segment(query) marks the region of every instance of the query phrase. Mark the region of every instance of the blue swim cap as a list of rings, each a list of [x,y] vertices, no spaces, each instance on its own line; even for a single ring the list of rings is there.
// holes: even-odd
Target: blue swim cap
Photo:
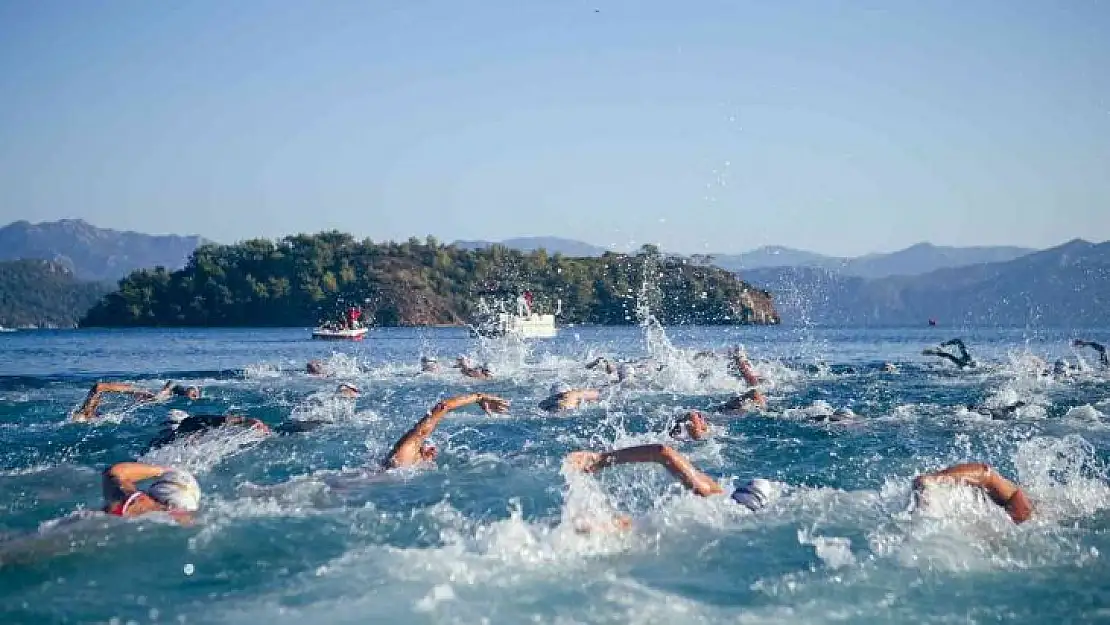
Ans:
[[[773,486],[767,479],[757,478],[750,481],[739,488],[732,494],[731,498],[738,503],[748,508],[753,512],[763,508],[770,503],[773,492]]]

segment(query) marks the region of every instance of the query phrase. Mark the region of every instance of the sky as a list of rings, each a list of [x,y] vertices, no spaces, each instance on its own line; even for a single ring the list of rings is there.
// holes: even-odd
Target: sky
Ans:
[[[653,242],[672,252],[734,253],[773,243],[841,256],[895,250],[924,240],[938,244],[1051,246],[1073,238],[1110,240],[1110,3],[1090,0],[1063,2],[954,1],[788,2],[618,0],[346,1],[187,2],[0,0],[0,223],[80,218],[99,226],[155,233],[198,234],[220,242],[337,229],[378,240],[433,236],[443,241],[556,235],[622,250]]]

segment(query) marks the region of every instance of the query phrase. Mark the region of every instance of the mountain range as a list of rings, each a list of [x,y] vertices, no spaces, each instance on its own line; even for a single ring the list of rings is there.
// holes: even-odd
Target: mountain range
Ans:
[[[1031,248],[1006,246],[970,247],[939,246],[924,242],[894,252],[869,254],[857,257],[837,257],[781,246],[764,246],[741,254],[710,254],[713,264],[732,271],[740,272],[771,267],[803,267],[824,269],[846,276],[877,278],[898,275],[917,275],[940,269],[1011,260],[1035,251]],[[553,254],[578,257],[600,256],[606,252],[605,248],[576,240],[554,237],[521,237],[496,242],[488,241],[455,241],[453,245],[467,249],[485,248],[496,244],[527,252],[542,248]]]
[[[1110,243],[1095,244],[1078,239],[1040,252],[1020,247],[946,247],[922,243],[891,253],[840,258],[779,246],[762,247],[745,253],[702,256],[698,259],[738,273],[742,279],[773,292],[777,308],[785,324],[860,325],[920,324],[932,317],[944,324],[1053,325],[1088,325],[1105,323],[1104,305],[1110,304]],[[58,301],[85,301],[80,297],[60,294],[67,288],[77,289],[78,280],[102,282],[119,279],[135,269],[163,266],[170,270],[182,267],[195,248],[206,241],[199,236],[155,236],[97,228],[79,219],[33,225],[21,220],[0,229],[0,259],[41,259],[51,261],[50,280]],[[577,257],[600,256],[607,251],[602,247],[559,237],[522,237],[496,243],[526,252],[541,248],[553,253]],[[453,245],[470,250],[495,245],[492,241],[456,241]],[[30,311],[20,319],[61,319],[51,313]],[[9,283],[8,293],[29,281],[23,280]],[[8,268],[23,276],[29,269],[13,265]]]
[[[77,280],[94,281],[116,281],[137,269],[161,266],[172,269],[183,267],[189,256],[205,240],[198,236],[152,235],[98,228],[78,218],[35,224],[26,221],[18,221],[0,228],[0,260],[37,259],[48,260],[69,269]]]
[[[1110,241],[1097,244],[1077,239],[1061,245],[1009,260],[942,269],[913,276],[892,276],[870,279],[847,275],[830,269],[809,267],[768,267],[740,272],[741,278],[775,293],[777,307],[784,320],[823,325],[921,325],[931,318],[945,326],[990,325],[1015,326],[1088,326],[1106,324],[1106,308],[1110,303]]]

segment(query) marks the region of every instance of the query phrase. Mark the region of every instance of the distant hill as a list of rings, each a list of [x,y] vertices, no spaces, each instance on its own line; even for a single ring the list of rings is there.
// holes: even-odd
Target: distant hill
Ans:
[[[77,322],[109,289],[105,284],[78,282],[67,267],[50,261],[38,260],[0,261],[0,327],[74,327]]]
[[[824,269],[801,267],[763,268],[739,273],[742,279],[776,293],[776,307],[784,320],[832,325],[879,325],[922,324],[934,317],[941,326],[976,325],[1092,326],[1106,323],[1106,310],[1110,303],[1110,242],[1098,244],[1075,240],[1056,247],[1001,262],[981,263],[964,267],[940,269],[921,275],[866,279]]]
[[[456,247],[469,250],[485,249],[495,244],[499,244],[511,249],[527,252],[531,252],[543,248],[550,254],[558,253],[568,257],[596,257],[606,253],[606,249],[583,242],[575,240],[556,237],[518,237],[495,242],[480,240],[461,240],[451,243]]]
[[[845,276],[873,278],[901,275],[919,275],[940,269],[1011,260],[1035,251],[1029,248],[1013,247],[956,247],[938,246],[927,243],[920,243],[905,249],[890,253],[872,254],[854,258],[831,257],[795,249],[774,246],[760,248],[744,254],[714,256],[714,264],[730,270],[742,272],[771,267],[779,268],[788,267],[818,268],[837,272]]]
[[[182,268],[189,256],[203,241],[200,237],[171,235],[159,236],[97,228],[82,220],[62,220],[36,224],[25,221],[17,221],[0,229],[0,260],[41,259],[53,261],[70,269],[77,279],[92,281],[115,281],[137,269],[164,266],[170,269]]]

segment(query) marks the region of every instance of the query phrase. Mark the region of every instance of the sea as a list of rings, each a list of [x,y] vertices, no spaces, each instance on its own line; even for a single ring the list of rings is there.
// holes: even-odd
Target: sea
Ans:
[[[362,343],[313,342],[309,329],[166,329],[19,331],[0,336],[0,623],[233,623],[237,624],[500,623],[1055,623],[1110,622],[1110,377],[1091,352],[1072,349],[1073,337],[1110,341],[1110,329],[965,328],[661,327],[649,319],[627,327],[565,327],[551,340],[483,339],[454,328],[374,328]],[[192,470],[203,489],[202,507],[192,525],[180,525],[161,514],[126,520],[102,514],[101,470],[130,459]],[[669,444],[722,484],[726,496],[700,498],[686,491],[658,465],[623,465],[586,476],[567,469],[563,458],[574,450],[600,451],[641,444]],[[1036,508],[1032,520],[1019,526],[970,487],[937,487],[920,506],[911,497],[912,479],[920,473],[970,461],[987,463],[1023,487]],[[440,450],[436,465],[384,472],[377,468],[395,441],[438,400],[475,391],[511,400],[509,413],[487,415],[473,405],[450,414],[430,438]],[[762,379],[769,407],[746,415],[710,414],[711,436],[701,441],[671,439],[668,428],[686,409],[709,409],[746,388],[728,367],[726,350],[742,345]],[[306,433],[270,436],[231,427],[151,450],[171,411],[247,415],[275,426],[297,420],[325,422]],[[120,398],[107,399],[95,424],[72,423],[68,416],[97,380],[128,382],[154,390],[168,381],[202,386],[202,398],[136,406]],[[537,408],[557,382],[601,390],[601,401],[560,415]],[[726,493],[754,476],[774,482],[771,505],[754,513],[732,501]],[[980,366],[966,372],[921,352],[953,336],[963,338]],[[584,365],[599,356],[635,363],[635,375],[620,383]],[[493,379],[471,380],[448,366],[460,354],[489,365]],[[999,406],[1026,403],[1000,420],[967,407]],[[363,390],[358,400],[336,399],[333,389],[344,381]],[[446,367],[439,373],[420,373],[419,357],[434,354]],[[633,519],[627,530],[604,529],[616,513]],[[321,359],[328,375],[307,376],[305,363]],[[1061,357],[1071,365],[1066,376],[1045,372]]]

